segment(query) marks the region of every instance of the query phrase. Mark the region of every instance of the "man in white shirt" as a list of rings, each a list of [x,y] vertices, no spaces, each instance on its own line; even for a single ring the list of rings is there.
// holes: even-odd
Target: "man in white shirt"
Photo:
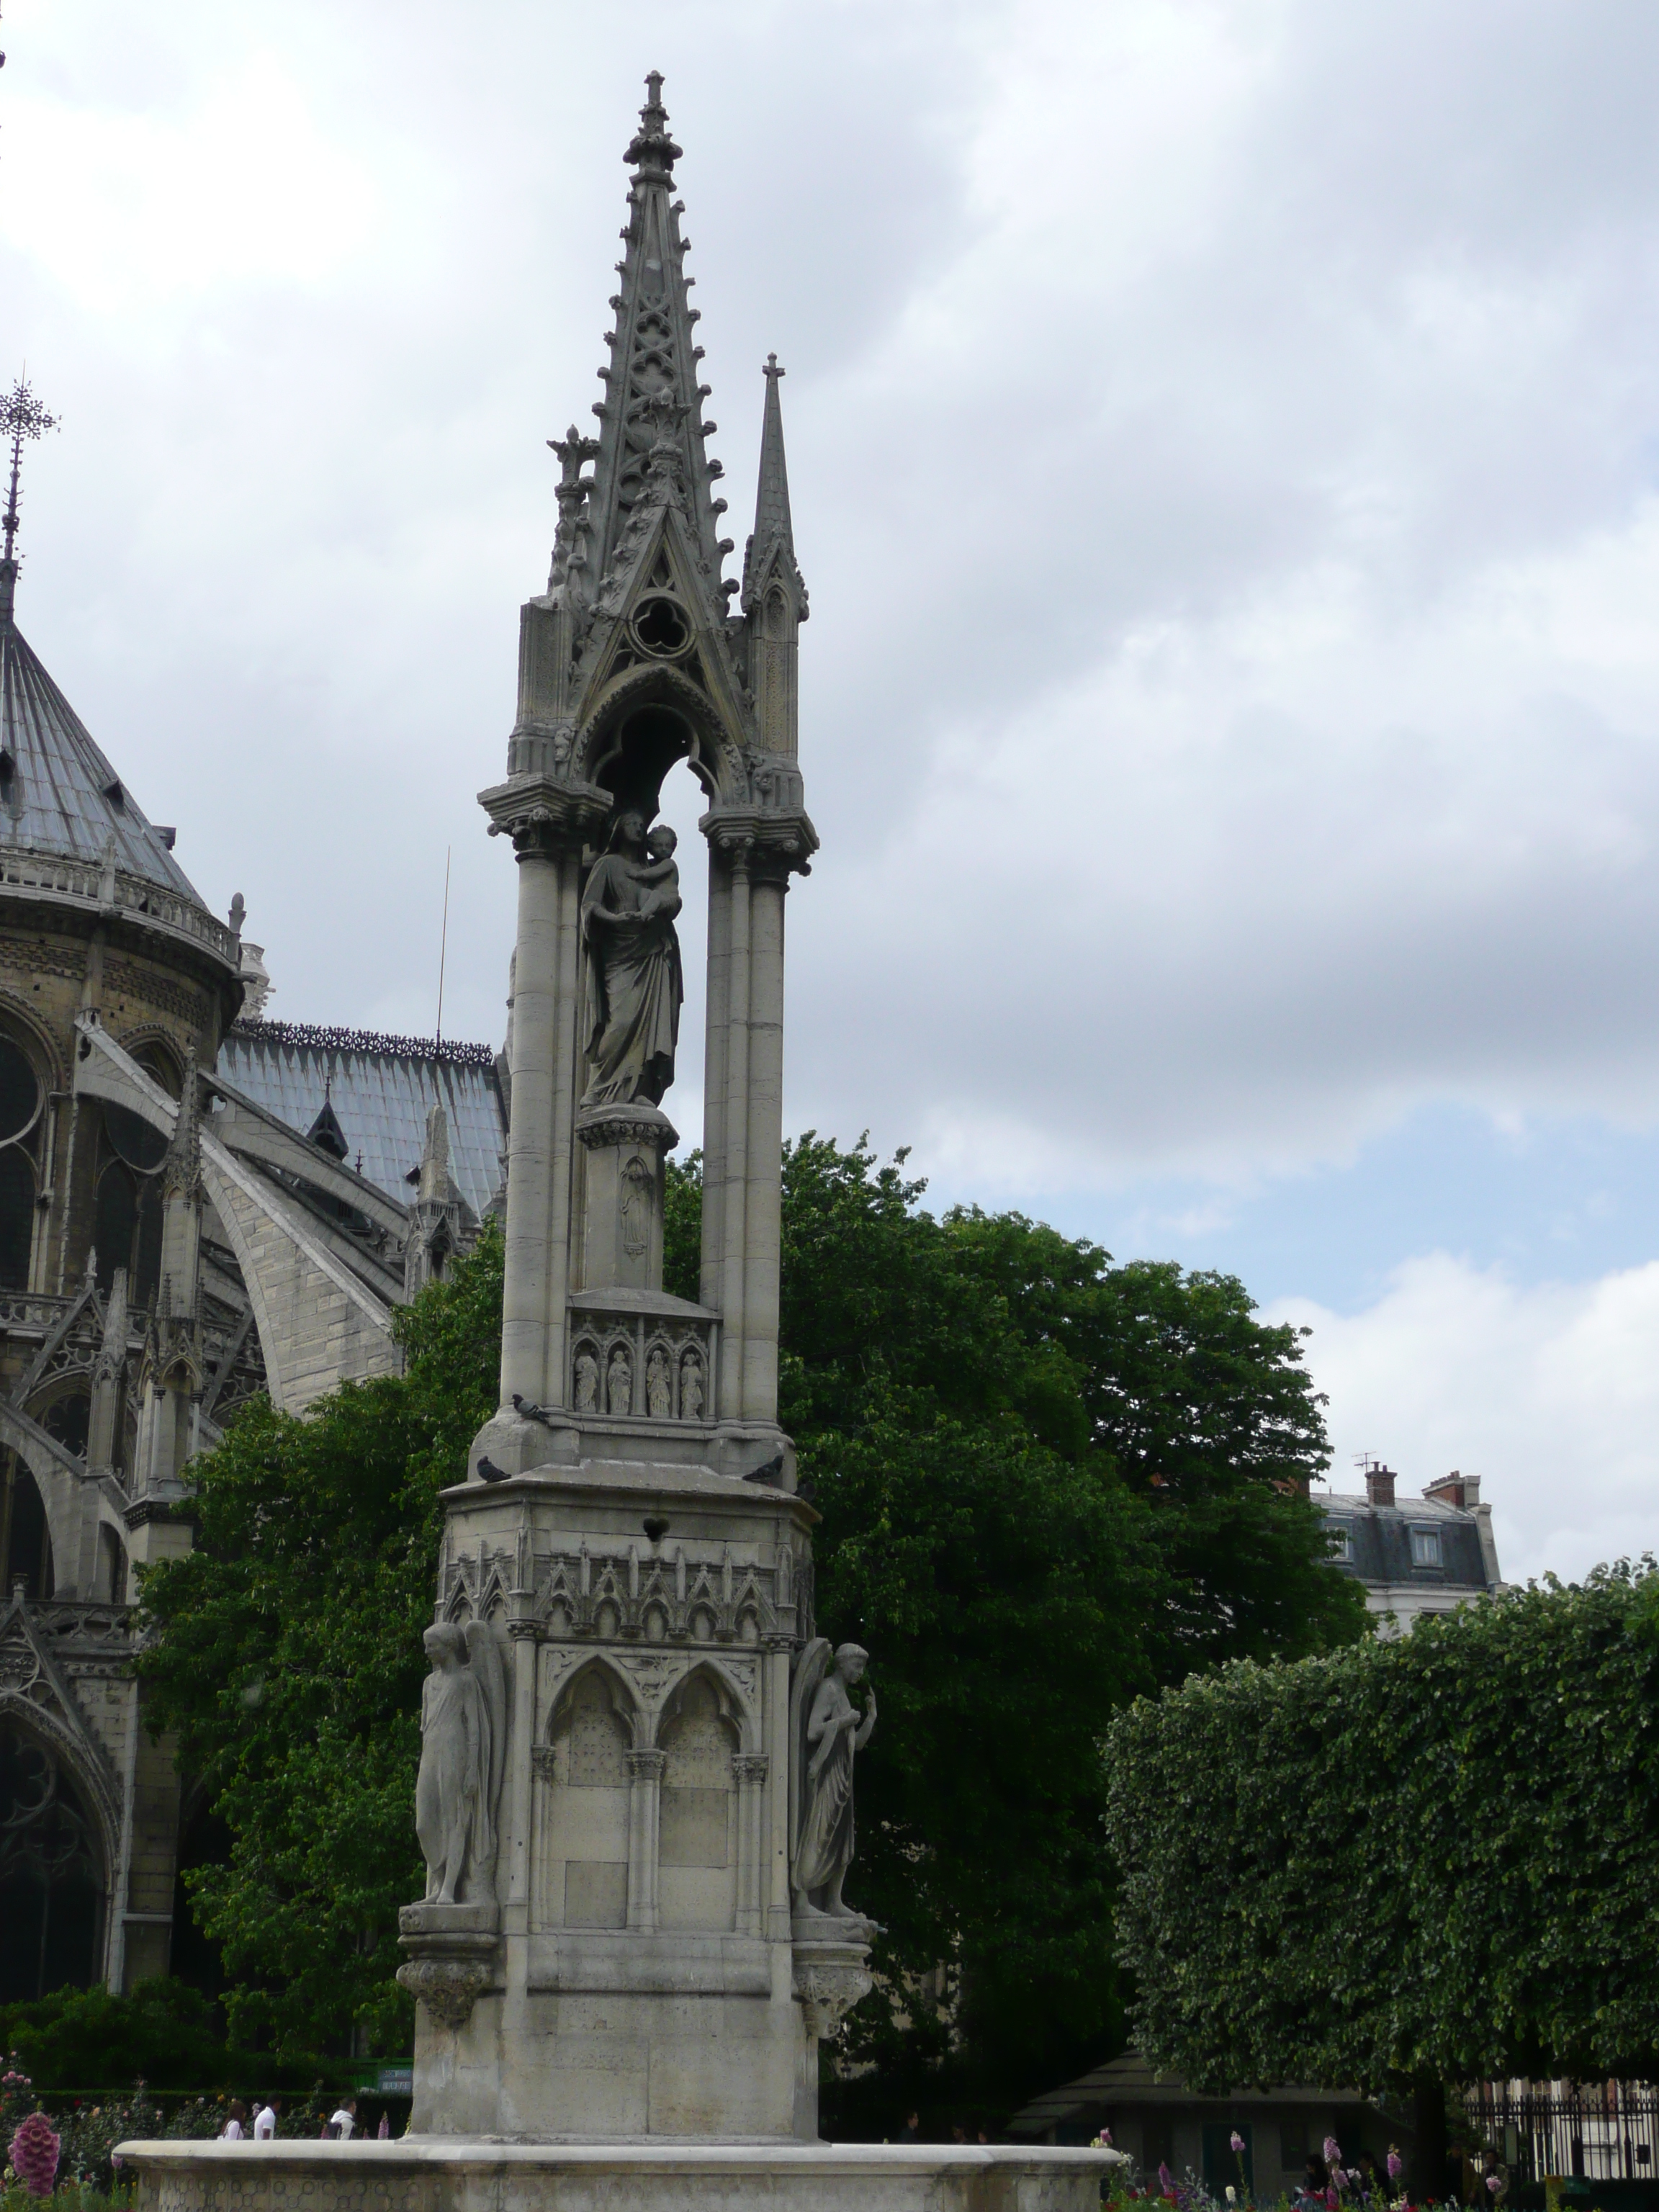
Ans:
[[[253,2127],[254,2140],[267,2141],[275,2137],[279,2099],[272,2097],[256,2113]]]
[[[349,2140],[356,2132],[356,2099],[352,2097],[343,2101],[338,2109],[331,2116],[330,2127],[331,2133],[341,2141]]]

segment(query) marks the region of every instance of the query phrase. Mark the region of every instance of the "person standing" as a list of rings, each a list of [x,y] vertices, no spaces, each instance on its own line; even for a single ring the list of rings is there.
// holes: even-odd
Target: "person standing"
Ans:
[[[246,2107],[240,2099],[231,2099],[228,2117],[220,2132],[220,2139],[230,2141],[244,2140],[246,2131]]]
[[[355,2096],[345,2100],[331,2117],[329,2124],[331,2135],[342,2141],[349,2141],[356,2131],[356,2100]]]
[[[273,2139],[276,2133],[280,2100],[273,2096],[258,2110],[254,2121],[253,2132],[255,2141],[266,2141]]]
[[[389,2140],[391,2133],[389,2109],[383,2108],[380,2117],[377,2131],[377,2138],[381,2141]]]

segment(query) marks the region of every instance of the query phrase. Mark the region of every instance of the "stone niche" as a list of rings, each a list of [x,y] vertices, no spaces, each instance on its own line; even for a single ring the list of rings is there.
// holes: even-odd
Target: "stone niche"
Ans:
[[[713,1420],[717,1380],[718,1316],[708,1310],[665,1294],[623,1291],[580,1293],[570,1301],[568,1403],[583,1426],[611,1420],[708,1425]]]
[[[536,1706],[542,1716],[535,1752],[531,1932],[675,1930],[717,1936],[759,1936],[763,1915],[761,1824],[769,1760],[760,1746],[763,1731],[757,1657],[735,1655],[717,1665],[684,1656],[609,1651],[585,1656],[547,1644],[541,1648]]]

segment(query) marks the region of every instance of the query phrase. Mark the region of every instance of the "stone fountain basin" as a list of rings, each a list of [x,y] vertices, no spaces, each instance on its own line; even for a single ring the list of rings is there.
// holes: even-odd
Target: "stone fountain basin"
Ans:
[[[695,2140],[520,2142],[477,2138],[407,2136],[395,2141],[125,2142],[118,2154],[140,2179],[137,2212],[1097,2212],[1100,2182],[1114,2160],[1102,2150],[1020,2147],[698,2142]]]

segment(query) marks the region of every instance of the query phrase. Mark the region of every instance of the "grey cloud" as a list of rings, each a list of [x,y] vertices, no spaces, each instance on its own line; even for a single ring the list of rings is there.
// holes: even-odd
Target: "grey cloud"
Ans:
[[[924,1142],[1054,1188],[1162,1169],[1238,1176],[1333,1153],[1424,1096],[1638,1114],[1657,1073],[1649,1033],[1659,670],[1632,623],[1596,647],[1507,630],[1481,599],[1529,562],[1571,566],[1595,538],[1634,574],[1655,447],[1659,156],[1646,111],[1659,27],[1624,5],[1141,8],[651,7],[621,16],[507,4],[454,21],[433,6],[263,16],[171,3],[161,44],[190,58],[181,90],[59,48],[46,74],[56,96],[171,117],[250,46],[268,40],[380,196],[380,228],[362,258],[308,281],[248,272],[111,316],[88,307],[15,240],[6,250],[5,334],[70,419],[31,471],[25,627],[216,905],[244,889],[288,1014],[416,1024],[431,996],[443,847],[457,849],[449,1019],[496,1035],[514,884],[471,799],[498,772],[512,702],[517,605],[545,574],[554,474],[539,441],[592,404],[624,187],[620,156],[645,65],[667,70],[734,537],[745,532],[764,352],[781,354],[798,532],[815,611],[803,642],[804,756],[824,855],[792,900],[790,1118]]]

